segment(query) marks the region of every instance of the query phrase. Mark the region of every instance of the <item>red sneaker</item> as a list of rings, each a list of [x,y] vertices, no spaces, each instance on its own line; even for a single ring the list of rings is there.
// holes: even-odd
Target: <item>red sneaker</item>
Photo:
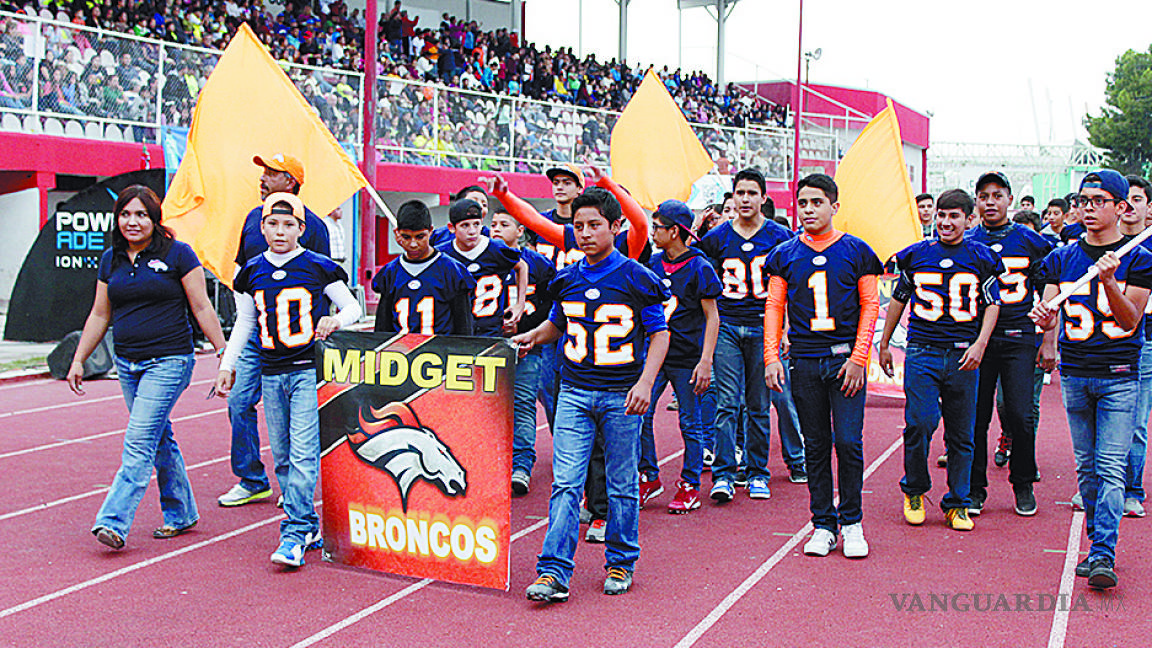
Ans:
[[[664,490],[658,476],[648,480],[645,474],[641,473],[639,484],[639,508],[643,509],[646,503],[655,497],[663,493]]]
[[[677,483],[678,489],[674,499],[669,503],[668,510],[669,514],[684,514],[701,507],[698,488],[681,481]]]

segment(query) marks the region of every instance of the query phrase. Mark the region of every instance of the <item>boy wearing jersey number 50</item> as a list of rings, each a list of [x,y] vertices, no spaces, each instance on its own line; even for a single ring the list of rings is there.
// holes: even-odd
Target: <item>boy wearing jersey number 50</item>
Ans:
[[[303,204],[294,194],[273,193],[264,202],[261,227],[270,248],[248,262],[235,278],[234,289],[237,296],[237,319],[231,338],[242,341],[250,339],[255,328],[259,337],[262,369],[261,386],[276,474],[284,500],[285,519],[280,524],[280,545],[271,556],[271,562],[291,567],[303,566],[305,550],[319,538],[318,518],[313,505],[319,462],[319,428],[314,341],[357,321],[362,311],[346,285],[347,275],[336,262],[296,245],[306,228]],[[234,367],[244,344],[230,345],[222,360],[215,386],[218,394],[225,397],[234,383]],[[336,316],[328,316],[329,299],[340,309]]]
[[[969,516],[973,440],[979,367],[999,313],[1000,296],[998,278],[1005,268],[991,248],[963,237],[975,205],[971,197],[960,189],[944,192],[937,202],[936,225],[938,239],[919,242],[896,254],[896,263],[900,276],[887,311],[882,338],[877,345],[879,365],[890,376],[894,375],[889,343],[906,305],[911,302],[904,367],[905,414],[904,447],[905,474],[900,483],[904,496],[904,517],[910,525],[920,525],[926,520],[925,497],[931,486],[927,460],[931,437],[943,414],[949,492],[940,501],[948,526],[959,531],[970,531],[974,526]]]
[[[861,239],[833,229],[832,219],[839,207],[837,186],[830,176],[815,173],[798,182],[797,207],[804,233],[776,247],[769,255],[765,270],[771,275],[765,313],[765,377],[768,388],[781,392],[785,384],[785,368],[778,357],[786,310],[791,342],[790,360],[791,386],[804,441],[814,535],[804,548],[806,555],[825,556],[836,546],[838,530],[843,530],[845,557],[862,558],[869,554],[862,528],[863,441],[862,436],[868,362],[878,311],[877,276],[884,270],[874,251]],[[836,448],[840,502],[838,509],[833,503],[832,447]]]
[[[638,465],[641,414],[647,411],[655,378],[668,350],[669,338],[662,305],[672,295],[652,271],[614,250],[613,240],[620,227],[621,209],[613,196],[601,190],[588,190],[573,201],[574,219],[572,226],[584,259],[558,272],[549,289],[556,300],[549,318],[533,330],[512,338],[524,356],[534,347],[556,341],[563,331],[561,384],[553,434],[553,484],[549,508],[549,526],[537,563],[537,580],[525,591],[528,599],[542,601],[566,601],[579,529],[580,499],[594,442],[600,437],[604,447],[609,508],[605,540],[606,576],[604,594],[620,594],[629,590],[640,551]],[[645,337],[649,341],[646,359],[644,355]]]
[[[1092,543],[1087,558],[1075,567],[1077,576],[1087,576],[1090,588],[1107,589],[1118,584],[1114,566],[1120,519],[1123,514],[1126,460],[1132,440],[1139,397],[1139,363],[1143,337],[1142,318],[1152,284],[1152,253],[1139,246],[1118,259],[1114,253],[1125,241],[1118,226],[1119,216],[1129,209],[1129,184],[1121,175],[1108,169],[1086,174],[1080,186],[1079,201],[1084,213],[1085,237],[1056,250],[1043,260],[1041,268],[1046,283],[1043,301],[1029,315],[1045,330],[1056,327],[1056,312],[1046,304],[1095,266],[1100,273],[1059,307],[1061,327],[1058,332],[1062,397],[1067,415],[1077,468],[1078,488],[1085,507],[1087,532]]]

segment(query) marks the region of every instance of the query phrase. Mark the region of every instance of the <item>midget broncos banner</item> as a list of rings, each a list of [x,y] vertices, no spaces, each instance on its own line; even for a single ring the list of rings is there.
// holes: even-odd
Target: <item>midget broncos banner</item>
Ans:
[[[384,572],[508,590],[509,580],[511,438],[515,352],[505,341],[481,338],[378,334],[338,331],[316,346],[319,389],[324,552],[326,560]]]

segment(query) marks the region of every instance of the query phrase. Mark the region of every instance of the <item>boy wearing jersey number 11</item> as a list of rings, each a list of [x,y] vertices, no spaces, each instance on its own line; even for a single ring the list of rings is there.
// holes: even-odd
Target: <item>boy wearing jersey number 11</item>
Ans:
[[[305,550],[319,539],[319,525],[313,502],[318,475],[320,446],[314,339],[324,339],[332,332],[356,322],[362,311],[346,285],[347,275],[336,262],[296,245],[306,228],[304,206],[294,194],[273,193],[264,202],[261,225],[269,249],[248,262],[234,280],[238,316],[230,340],[247,341],[257,329],[262,366],[261,387],[276,473],[284,501],[285,520],[280,523],[280,543],[270,561],[289,567],[303,566]],[[230,344],[222,359],[215,387],[218,394],[225,398],[235,382],[234,368],[244,343]],[[340,309],[336,316],[328,316],[329,300]]]
[[[839,207],[837,186],[830,176],[815,173],[798,182],[797,207],[804,233],[776,247],[769,255],[765,270],[771,275],[765,310],[765,378],[768,388],[781,392],[786,382],[779,351],[785,319],[789,322],[791,387],[804,440],[812,522],[816,530],[804,549],[806,555],[825,556],[837,545],[838,531],[843,530],[845,557],[866,558],[869,549],[862,530],[862,487],[864,466],[862,433],[866,393],[867,368],[878,311],[877,276],[884,270],[874,251],[861,239],[834,229],[832,220]],[[833,503],[832,448],[836,450],[840,501],[838,509]]]
[[[906,306],[911,302],[904,367],[905,414],[904,447],[905,476],[899,481],[904,494],[904,514],[907,524],[920,525],[926,520],[925,497],[932,485],[927,465],[931,436],[943,416],[949,492],[940,501],[948,526],[961,532],[974,529],[969,515],[973,440],[979,367],[999,313],[1000,294],[998,278],[1005,268],[992,249],[964,237],[975,203],[965,191],[956,189],[942,193],[937,202],[936,225],[938,239],[919,242],[897,253],[896,264],[900,274],[887,311],[882,337],[877,346],[879,365],[889,377],[894,373],[889,343]]]
[[[1047,302],[1072,285],[1094,265],[1100,273],[1059,307],[1061,325],[1059,332],[1061,391],[1071,434],[1079,488],[1085,509],[1086,527],[1091,543],[1088,557],[1076,566],[1076,576],[1087,577],[1089,586],[1095,589],[1113,588],[1118,582],[1114,568],[1120,520],[1123,512],[1126,462],[1131,443],[1140,393],[1139,366],[1143,337],[1144,311],[1152,284],[1152,254],[1140,245],[1119,258],[1114,253],[1126,242],[1118,226],[1119,216],[1129,209],[1129,185],[1123,176],[1108,169],[1087,174],[1080,185],[1079,202],[1084,213],[1085,237],[1052,252],[1040,266],[1045,280],[1044,301],[1034,307],[1030,317],[1045,330],[1055,328],[1057,311],[1048,307]]]
[[[584,259],[558,272],[549,289],[555,300],[549,319],[530,331],[512,338],[523,357],[535,346],[552,343],[563,335],[561,387],[557,403],[553,441],[553,484],[549,507],[549,524],[536,567],[538,578],[525,592],[530,601],[567,601],[579,531],[579,506],[593,445],[599,436],[604,446],[609,507],[605,541],[606,569],[605,594],[622,594],[631,588],[635,563],[640,554],[638,462],[641,416],[648,408],[654,381],[668,351],[669,338],[662,305],[672,294],[650,270],[614,250],[613,241],[622,220],[620,206],[609,193],[592,188],[573,201],[574,216],[573,229]]]

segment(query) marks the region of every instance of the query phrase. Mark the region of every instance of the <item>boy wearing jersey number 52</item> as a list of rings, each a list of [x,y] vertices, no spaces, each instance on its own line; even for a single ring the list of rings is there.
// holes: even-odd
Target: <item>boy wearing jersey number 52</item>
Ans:
[[[1114,568],[1120,519],[1123,514],[1126,460],[1132,440],[1140,393],[1139,364],[1143,337],[1142,318],[1152,284],[1152,253],[1139,246],[1118,259],[1114,253],[1125,241],[1118,225],[1120,215],[1129,209],[1129,185],[1122,175],[1108,169],[1086,174],[1080,186],[1079,198],[1086,230],[1083,238],[1053,251],[1041,264],[1045,285],[1044,300],[1033,309],[1030,317],[1045,330],[1056,326],[1056,312],[1046,303],[1085,274],[1094,265],[1100,273],[1059,307],[1061,326],[1058,333],[1062,398],[1067,415],[1077,468],[1078,487],[1085,508],[1087,532],[1091,541],[1089,556],[1076,567],[1076,576],[1087,577],[1090,588],[1107,589],[1118,584]]]
[[[524,356],[534,347],[556,341],[563,332],[561,386],[556,408],[553,447],[553,486],[550,500],[548,529],[537,563],[537,580],[525,591],[528,599],[540,601],[566,601],[579,529],[580,499],[594,443],[599,436],[604,446],[608,503],[605,554],[608,576],[604,584],[604,594],[620,594],[629,590],[639,552],[639,513],[638,460],[641,417],[648,407],[655,378],[668,350],[669,338],[662,305],[672,295],[653,272],[616,251],[612,242],[620,227],[621,208],[609,192],[592,189],[573,200],[574,220],[572,227],[584,259],[559,271],[549,287],[555,301],[550,318],[531,331],[512,338]],[[644,355],[645,337],[649,341],[646,359]]]
[[[270,248],[247,263],[234,280],[238,316],[231,338],[245,342],[257,329],[262,365],[261,387],[276,474],[284,500],[285,519],[280,524],[280,545],[271,556],[271,562],[291,567],[303,566],[305,549],[319,538],[318,518],[313,506],[319,463],[319,426],[314,341],[357,321],[362,311],[345,283],[348,275],[333,260],[296,245],[305,228],[305,214],[302,202],[294,194],[274,193],[264,202],[261,227]],[[233,369],[244,344],[230,345],[222,360],[215,386],[219,395],[226,396],[235,381]],[[336,316],[328,316],[329,299],[340,309]]]
[[[837,186],[830,176],[815,173],[798,182],[797,206],[804,233],[776,247],[767,258],[766,271],[771,275],[765,312],[765,377],[768,388],[782,392],[785,368],[778,357],[786,310],[791,342],[790,365],[792,392],[803,433],[814,536],[803,548],[806,555],[825,556],[836,546],[838,530],[843,530],[845,557],[862,558],[869,554],[862,528],[863,441],[862,436],[868,362],[878,311],[877,276],[884,270],[874,251],[860,238],[835,230],[831,221],[839,207]],[[832,447],[836,448],[840,502],[838,509],[833,503]]]
[[[955,189],[942,193],[937,202],[936,225],[938,239],[919,242],[897,253],[896,263],[900,276],[887,311],[882,337],[877,346],[879,365],[890,376],[894,375],[889,343],[906,305],[911,302],[904,367],[905,414],[904,447],[905,476],[899,481],[904,494],[904,517],[910,525],[922,525],[926,518],[925,496],[932,486],[927,464],[931,436],[943,416],[949,492],[940,501],[948,526],[959,531],[970,531],[974,526],[969,516],[972,458],[979,367],[999,313],[1000,298],[998,277],[1005,271],[1002,262],[989,247],[963,237],[975,204],[964,190]]]

